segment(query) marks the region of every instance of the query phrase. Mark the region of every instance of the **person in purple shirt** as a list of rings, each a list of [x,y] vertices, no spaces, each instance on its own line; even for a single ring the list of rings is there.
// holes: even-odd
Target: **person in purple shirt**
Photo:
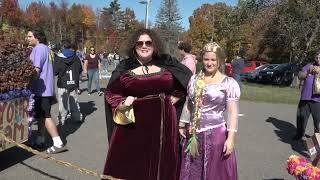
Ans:
[[[319,134],[320,130],[319,124],[320,122],[320,94],[314,94],[313,91],[313,85],[314,79],[316,74],[320,74],[320,49],[316,54],[315,60],[314,63],[310,63],[304,66],[302,70],[299,72],[298,77],[300,80],[304,80],[304,82],[301,91],[301,95],[297,111],[297,127],[296,134],[293,138],[293,140],[299,140],[303,138],[305,133],[306,125],[311,112],[313,118],[314,126],[314,132]]]
[[[62,152],[67,150],[60,137],[55,123],[51,117],[51,105],[55,95],[54,90],[53,60],[53,53],[46,44],[46,37],[44,33],[41,29],[33,29],[28,31],[27,36],[27,40],[30,46],[34,46],[33,47],[30,57],[37,74],[32,83],[32,90],[35,95],[35,102],[34,106],[35,112],[35,117],[38,121],[39,136],[37,137],[36,144],[37,147],[40,148],[44,147],[45,139],[45,127],[53,139],[53,146],[47,149],[46,153],[50,154]]]

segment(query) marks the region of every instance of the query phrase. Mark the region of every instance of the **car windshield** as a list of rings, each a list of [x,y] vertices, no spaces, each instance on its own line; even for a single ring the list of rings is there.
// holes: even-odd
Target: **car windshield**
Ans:
[[[281,70],[284,69],[290,65],[288,64],[279,64],[278,66],[273,69],[277,70]]]
[[[265,64],[263,65],[262,65],[256,68],[255,70],[262,70],[269,66],[269,64]]]
[[[268,70],[273,69],[274,69],[278,66],[280,65],[276,64],[272,64],[274,65],[270,65],[264,69]]]
[[[262,65],[256,68],[254,71],[258,72],[264,70],[269,70],[273,69],[279,65],[277,64],[264,64],[266,65]]]

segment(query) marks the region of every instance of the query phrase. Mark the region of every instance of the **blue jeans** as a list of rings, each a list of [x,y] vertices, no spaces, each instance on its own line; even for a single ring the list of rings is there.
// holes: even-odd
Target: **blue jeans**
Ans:
[[[119,63],[119,60],[114,60],[114,70],[116,68]]]
[[[96,88],[97,92],[100,92],[99,76],[99,69],[88,69],[88,92],[91,92],[91,87],[93,79],[94,80],[96,85]]]

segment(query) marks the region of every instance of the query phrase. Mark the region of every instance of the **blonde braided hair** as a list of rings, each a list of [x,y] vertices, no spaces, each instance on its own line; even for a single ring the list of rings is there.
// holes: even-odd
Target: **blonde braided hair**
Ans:
[[[196,76],[194,87],[195,91],[194,89],[195,104],[192,116],[191,129],[191,137],[188,142],[187,149],[186,147],[186,152],[190,153],[193,157],[199,155],[198,146],[198,141],[197,132],[196,132],[200,125],[201,111],[202,102],[203,96],[203,91],[206,84],[204,81],[204,73],[202,69]],[[217,43],[213,42],[206,44],[203,49],[203,54],[207,52],[211,52],[216,53],[219,60],[219,69],[222,65],[222,69],[224,66],[220,63],[223,59],[224,62],[224,57],[225,57],[222,49]]]

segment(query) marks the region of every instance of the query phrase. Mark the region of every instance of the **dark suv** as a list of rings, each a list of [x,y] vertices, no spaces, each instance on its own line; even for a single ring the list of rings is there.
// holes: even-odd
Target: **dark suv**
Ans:
[[[278,85],[286,85],[286,86],[290,85],[293,79],[295,73],[298,69],[297,65],[292,63],[287,63],[283,64],[279,64],[276,68],[267,70],[260,71],[257,79],[259,82],[263,82],[270,83]]]

